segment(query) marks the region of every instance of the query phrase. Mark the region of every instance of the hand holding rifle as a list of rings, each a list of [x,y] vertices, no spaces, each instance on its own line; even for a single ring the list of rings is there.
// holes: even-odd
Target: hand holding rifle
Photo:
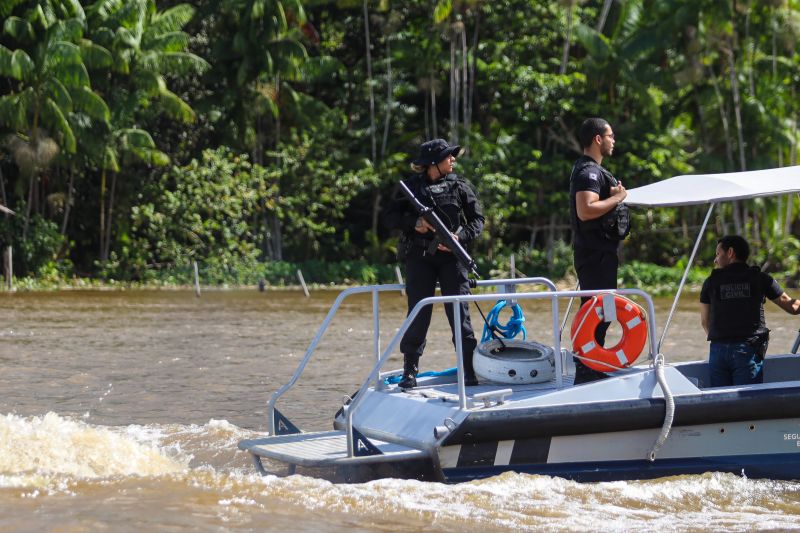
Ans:
[[[477,274],[477,266],[475,262],[460,243],[458,237],[449,231],[433,209],[421,203],[413,194],[406,184],[400,181],[400,189],[420,215],[415,226],[415,230],[420,233],[434,232],[438,241],[436,248],[438,250],[452,252],[461,263],[470,271]]]

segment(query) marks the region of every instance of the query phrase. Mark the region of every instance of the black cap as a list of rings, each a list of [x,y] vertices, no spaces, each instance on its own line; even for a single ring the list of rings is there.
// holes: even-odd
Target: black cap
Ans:
[[[418,157],[412,161],[412,164],[423,166],[427,166],[434,165],[440,162],[450,155],[460,156],[462,152],[461,146],[457,145],[450,146],[444,139],[435,139],[424,142],[420,145],[420,149]]]

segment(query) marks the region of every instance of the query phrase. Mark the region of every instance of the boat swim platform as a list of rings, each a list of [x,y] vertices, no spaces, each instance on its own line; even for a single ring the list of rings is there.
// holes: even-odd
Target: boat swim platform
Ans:
[[[282,462],[287,464],[308,467],[318,467],[391,461],[419,460],[429,458],[429,452],[393,443],[370,438],[370,443],[380,450],[382,454],[348,457],[346,431],[334,430],[330,431],[289,434],[240,441],[238,448],[257,456]]]

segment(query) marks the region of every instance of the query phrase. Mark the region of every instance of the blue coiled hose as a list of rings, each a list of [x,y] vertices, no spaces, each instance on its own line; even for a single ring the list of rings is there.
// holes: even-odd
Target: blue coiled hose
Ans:
[[[512,315],[504,326],[499,323],[499,314],[507,305],[507,300],[499,300],[488,314],[484,326],[481,342],[486,342],[492,339],[492,331],[499,332],[504,338],[509,339],[516,337],[521,331],[523,335],[523,340],[526,339],[527,333],[524,326],[525,318],[522,310],[519,304],[515,303],[511,308]]]

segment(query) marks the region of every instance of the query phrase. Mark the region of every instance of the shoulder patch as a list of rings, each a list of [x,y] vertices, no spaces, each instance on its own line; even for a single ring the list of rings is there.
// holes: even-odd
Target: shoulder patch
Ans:
[[[597,181],[598,179],[598,174],[594,172],[587,173],[590,180]]]

